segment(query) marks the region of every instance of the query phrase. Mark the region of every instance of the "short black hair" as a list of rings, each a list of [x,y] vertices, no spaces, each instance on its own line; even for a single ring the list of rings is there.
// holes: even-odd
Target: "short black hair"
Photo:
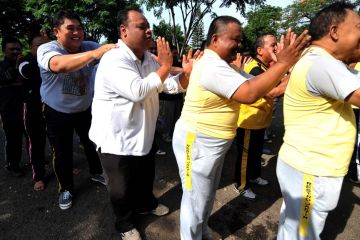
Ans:
[[[355,6],[345,1],[340,1],[329,5],[320,10],[314,17],[311,21],[309,28],[309,33],[312,41],[320,39],[328,34],[330,29],[329,28],[331,25],[336,24],[343,22],[347,14],[347,10],[353,10]]]
[[[266,36],[274,36],[276,38],[274,34],[270,33],[267,33],[257,36],[255,44],[255,49],[259,48],[257,47],[263,48],[265,43],[264,39],[265,39]]]
[[[10,43],[18,43],[21,47],[22,45],[18,38],[11,36],[5,36],[2,40],[1,44],[2,50],[4,53],[7,44]]]
[[[135,11],[140,13],[143,14],[143,11],[141,9],[137,8],[125,8],[127,9],[120,10],[117,15],[117,21],[118,27],[121,25],[125,25],[125,27],[128,23],[128,13],[131,11]]]
[[[33,32],[29,34],[28,41],[29,46],[31,46],[33,40],[38,37],[42,37],[41,32],[40,34],[40,30],[39,32]]]
[[[53,27],[57,27],[61,26],[64,22],[65,17],[66,18],[69,19],[73,19],[78,20],[81,25],[82,25],[80,17],[75,13],[71,10],[67,9],[69,10],[61,10],[56,13],[53,19]]]
[[[143,14],[143,11],[141,9],[133,7],[129,8],[126,8],[119,11],[117,15],[117,23],[118,33],[121,38],[120,25],[122,25],[127,26],[128,22],[128,16],[130,11],[135,11],[140,13]]]
[[[206,46],[209,46],[211,42],[212,36],[221,32],[226,31],[226,25],[230,23],[235,23],[241,26],[241,24],[239,20],[231,16],[219,16],[212,21],[209,28],[206,40]]]

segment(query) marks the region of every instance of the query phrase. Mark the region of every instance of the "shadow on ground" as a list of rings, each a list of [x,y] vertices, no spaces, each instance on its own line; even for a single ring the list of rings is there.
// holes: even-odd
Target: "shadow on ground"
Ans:
[[[73,208],[65,211],[59,210],[57,198],[57,185],[55,177],[51,175],[45,190],[40,192],[33,191],[30,166],[26,166],[27,155],[24,149],[22,163],[26,171],[26,176],[19,178],[11,178],[4,169],[0,167],[0,239],[9,240],[47,240],[57,239],[61,240],[120,239],[113,229],[114,218],[105,186],[90,182],[88,167],[81,148],[78,147],[78,140],[74,137],[74,156],[75,166],[80,169],[80,174],[74,177],[76,192]],[[257,187],[253,189],[259,196],[259,200],[252,202],[247,201],[240,197],[232,188],[232,181],[234,174],[234,163],[237,151],[232,147],[226,156],[221,182],[217,192],[213,211],[209,221],[209,225],[213,232],[214,239],[247,239],[251,240],[276,239],[276,234],[280,208],[282,199],[275,173],[276,157],[269,160],[267,165],[263,167],[263,176],[270,180],[270,186],[265,188]],[[138,218],[138,228],[144,240],[179,240],[179,210],[182,193],[176,163],[171,148],[171,144],[159,141],[159,145],[168,153],[163,156],[157,156],[156,163],[156,176],[154,192],[161,202],[169,206],[171,211],[169,215],[160,218],[148,216]],[[360,188],[351,184],[345,179],[338,207],[330,214],[321,239],[355,240],[360,238],[360,230],[358,223],[360,216],[359,200]],[[273,153],[277,152],[281,144],[283,132],[281,113],[281,106],[276,112],[272,129],[276,136],[272,143],[266,145]],[[2,130],[0,130],[0,166],[5,165],[4,154],[4,146],[5,140]],[[48,148],[46,157],[50,161],[50,152]],[[50,163],[49,172],[52,172]]]

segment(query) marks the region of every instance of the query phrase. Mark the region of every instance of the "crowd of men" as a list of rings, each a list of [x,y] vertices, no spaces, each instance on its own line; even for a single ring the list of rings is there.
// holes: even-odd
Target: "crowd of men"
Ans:
[[[170,135],[183,189],[180,212],[180,235],[183,240],[213,239],[208,224],[226,153],[235,138],[238,152],[234,185],[237,192],[248,199],[255,199],[256,195],[251,189],[251,184],[268,185],[268,181],[261,177],[261,156],[266,128],[271,124],[274,98],[284,95],[284,113],[285,135],[277,163],[277,175],[283,198],[277,239],[319,239],[329,212],[336,207],[344,177],[347,173],[357,134],[356,123],[352,106],[360,107],[360,73],[350,67],[358,62],[360,57],[360,18],[349,3],[337,2],[323,8],[312,20],[308,30],[297,36],[289,29],[278,44],[274,35],[266,34],[258,37],[254,58],[246,62],[238,60],[243,35],[240,20],[229,16],[219,16],[212,21],[206,38],[204,50],[182,56],[181,69],[174,70],[170,44],[162,37],[156,38],[156,55],[151,53],[152,35],[149,24],[141,10],[135,8],[120,11],[118,17],[119,40],[117,44],[100,44],[84,40],[85,34],[79,17],[70,10],[59,11],[54,17],[53,29],[56,39],[52,41],[41,31],[29,36],[31,55],[22,58],[20,41],[12,37],[4,37],[2,47],[5,57],[0,64],[0,112],[6,137],[6,170],[17,178],[24,173],[19,165],[21,157],[22,139],[25,130],[35,190],[45,189],[44,153],[45,137],[47,136],[53,151],[53,167],[59,186],[59,207],[64,210],[71,207],[74,194],[73,169],[73,132],[78,135],[88,161],[91,180],[106,185],[115,217],[115,229],[120,239],[141,239],[134,220],[138,215],[149,214],[160,216],[168,214],[169,208],[158,202],[153,193],[155,170],[155,154],[158,149],[154,140],[159,110],[159,93],[174,94],[186,93],[181,115]]]

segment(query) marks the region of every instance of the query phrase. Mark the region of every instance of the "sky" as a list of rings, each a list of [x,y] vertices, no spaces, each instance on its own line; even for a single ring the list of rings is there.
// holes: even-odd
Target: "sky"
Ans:
[[[236,12],[235,6],[228,8],[222,7],[224,8],[219,8],[220,2],[222,1],[218,0],[215,4],[214,11],[217,15],[229,15],[238,18],[243,23],[244,23],[245,19],[241,17],[239,12]],[[267,4],[275,6],[279,6],[283,8],[293,3],[295,1],[293,0],[267,0],[266,3]],[[151,26],[153,25],[151,24],[157,24],[162,20],[160,19],[156,19],[153,14],[152,11],[149,12],[144,9],[144,14],[148,20]],[[204,29],[206,33],[212,20],[209,14],[205,16],[203,20],[204,24]],[[177,17],[176,21],[181,27],[181,17],[180,12],[175,12],[175,16]],[[164,11],[163,15],[166,22],[168,22],[168,12]]]

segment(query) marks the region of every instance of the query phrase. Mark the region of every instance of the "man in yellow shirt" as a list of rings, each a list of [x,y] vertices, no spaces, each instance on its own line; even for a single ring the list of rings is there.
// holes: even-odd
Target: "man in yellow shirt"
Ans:
[[[359,131],[359,121],[360,111],[358,107],[354,106],[352,106],[354,111],[356,127],[356,138],[355,142],[354,149],[351,159],[348,173],[349,181],[356,184],[360,184],[360,167],[359,158],[360,160],[359,141],[358,135]],[[354,68],[355,70],[359,72],[360,70],[360,62],[355,63],[349,64],[349,66]]]
[[[248,80],[249,76],[242,76],[229,65],[235,59],[241,43],[242,37],[241,24],[237,19],[229,16],[222,16],[213,20],[208,31],[206,46],[203,57],[194,65],[190,78],[184,105],[181,116],[176,125],[173,136],[173,147],[179,169],[183,190],[180,215],[180,223],[181,239],[206,239],[210,237],[207,225],[208,218],[211,212],[215,194],[220,177],[224,157],[236,133],[239,110],[239,103],[253,103],[272,89],[280,79],[296,61],[302,50],[309,40],[305,32],[292,44],[286,47],[278,56],[278,62],[265,73]],[[291,32],[287,32],[286,43],[290,44]]]
[[[250,104],[241,104],[236,138],[236,142],[238,153],[235,168],[235,190],[244,197],[250,200],[255,200],[256,195],[251,188],[251,184],[256,184],[262,186],[268,185],[268,180],[261,178],[261,158],[264,141],[265,132],[266,128],[270,126],[271,122],[274,102],[274,98],[283,94],[285,90],[287,81],[283,80],[280,84],[254,103]],[[275,36],[271,34],[266,34],[257,37],[256,44],[256,55],[244,68],[245,72],[255,76],[259,75],[268,70],[270,63],[274,61],[273,55],[277,52],[277,42]]]
[[[294,67],[285,92],[284,101],[284,117],[285,131],[284,142],[280,150],[277,165],[277,176],[284,199],[280,214],[279,228],[277,239],[319,239],[325,223],[328,213],[336,207],[339,197],[343,179],[348,170],[349,163],[354,147],[356,130],[354,114],[351,105],[360,106],[360,76],[358,72],[347,67],[347,63],[358,61],[358,56],[354,56],[354,53],[360,52],[360,16],[353,10],[353,6],[344,2],[336,2],[324,8],[318,12],[311,22],[309,32],[312,38],[312,45],[304,52],[302,57]]]

